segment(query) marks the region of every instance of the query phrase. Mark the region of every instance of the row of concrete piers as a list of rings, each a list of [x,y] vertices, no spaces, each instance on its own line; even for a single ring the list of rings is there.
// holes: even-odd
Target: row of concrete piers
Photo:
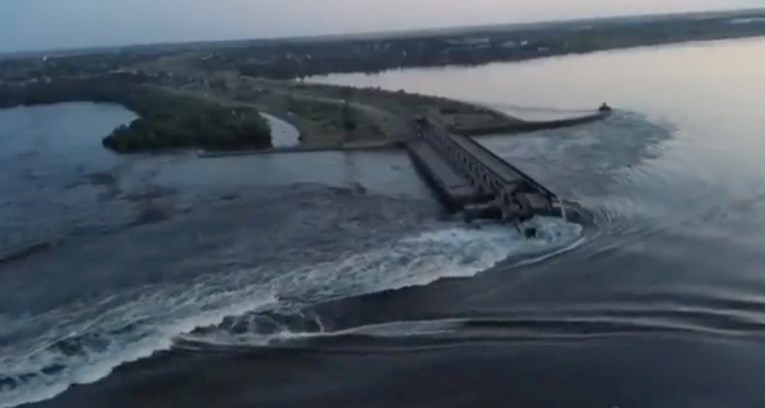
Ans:
[[[463,212],[468,219],[487,218],[517,223],[539,215],[561,216],[562,212],[560,201],[556,195],[514,166],[502,159],[467,136],[454,134],[424,118],[417,118],[414,125],[416,136],[407,142],[407,150],[426,180],[450,210]]]

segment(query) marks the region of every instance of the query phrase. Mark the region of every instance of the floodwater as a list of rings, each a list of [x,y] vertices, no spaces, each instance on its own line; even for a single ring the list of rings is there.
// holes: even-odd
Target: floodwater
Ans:
[[[540,221],[548,233],[535,242],[524,242],[515,231],[496,226],[474,231],[445,217],[402,151],[350,153],[330,152],[210,159],[199,159],[193,154],[118,156],[104,149],[99,141],[117,125],[132,121],[136,115],[118,106],[74,103],[11,109],[0,112],[2,198],[0,288],[0,407],[51,398],[73,385],[104,379],[114,367],[190,341],[206,343],[222,341],[258,345],[278,341],[284,334],[321,334],[314,317],[304,317],[301,310],[327,301],[434,282],[445,276],[473,276],[512,255],[528,260],[569,245],[580,239],[580,226],[554,221]]]
[[[85,132],[77,114],[99,117],[111,127],[131,117],[115,107],[63,105],[2,111],[0,134],[3,215],[9,208],[25,220],[26,235],[53,243],[0,268],[0,407],[44,399],[40,406],[62,407],[207,406],[414,406],[677,407],[762,406],[761,378],[765,377],[765,227],[761,98],[765,93],[765,40],[749,40],[640,49],[483,67],[395,71],[376,76],[340,75],[315,80],[443,95],[483,103],[516,112],[566,112],[594,108],[604,101],[618,109],[608,121],[517,136],[496,135],[479,140],[566,198],[579,202],[595,216],[593,226],[538,219],[541,237],[527,242],[511,229],[491,224],[470,228],[443,215],[401,152],[313,154],[203,159],[183,155],[115,157],[100,151],[98,126]],[[59,165],[52,158],[61,148],[55,143],[28,150],[22,139],[87,138],[96,144],[81,149],[84,165]],[[16,231],[17,226],[3,216],[2,231]]]

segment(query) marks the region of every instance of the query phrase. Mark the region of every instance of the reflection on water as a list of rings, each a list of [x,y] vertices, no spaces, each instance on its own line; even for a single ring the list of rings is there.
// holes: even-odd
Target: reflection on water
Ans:
[[[15,108],[0,111],[0,212],[0,252],[2,256],[28,246],[60,239],[74,230],[111,228],[139,219],[163,219],[164,213],[192,207],[199,198],[247,194],[262,187],[287,185],[297,183],[318,183],[338,187],[351,187],[373,194],[419,198],[428,197],[427,190],[418,178],[405,155],[400,152],[350,153],[319,152],[294,155],[259,156],[201,159],[192,154],[119,156],[102,147],[100,140],[119,124],[128,123],[136,117],[133,113],[119,106],[87,103],[67,103],[57,105]],[[286,145],[297,140],[297,130],[287,123],[271,117],[275,138]],[[140,207],[150,200],[150,208]]]
[[[0,111],[0,209],[3,213],[0,225],[0,247],[10,248],[30,242],[44,241],[47,236],[64,234],[66,230],[84,225],[124,219],[125,199],[169,193],[192,200],[199,195],[220,194],[224,191],[301,183],[318,183],[339,187],[362,187],[370,193],[412,197],[427,197],[428,193],[414,172],[406,156],[400,152],[350,153],[322,152],[285,155],[198,159],[194,154],[119,156],[102,147],[99,141],[119,124],[128,123],[136,117],[133,113],[119,106],[87,103],[67,103],[57,105],[15,108]],[[297,143],[298,133],[293,126],[277,118],[268,116],[269,123],[273,126],[275,144],[287,146]]]
[[[253,188],[260,186],[274,186],[301,183],[316,183],[339,187],[353,187],[362,186],[371,193],[395,196],[423,197],[429,194],[427,189],[417,176],[405,154],[399,151],[377,152],[318,152],[230,157],[195,160],[172,158],[160,158],[149,160],[136,164],[136,168],[146,172],[150,168],[155,168],[156,182],[164,185],[199,187],[214,189]]]
[[[31,155],[35,157],[29,166],[88,165],[108,165],[118,162],[117,156],[101,147],[101,140],[119,125],[131,122],[136,118],[135,114],[118,105],[77,102],[43,106],[21,107],[0,110],[0,159],[5,160],[27,161]]]
[[[518,63],[500,63],[477,67],[455,67],[390,71],[378,75],[342,74],[312,79],[316,81],[346,85],[380,87],[393,90],[399,89],[472,101],[494,106],[514,109],[522,118],[524,112],[542,109],[552,112],[595,108],[604,101],[619,110],[626,110],[645,115],[653,122],[671,131],[672,138],[656,147],[649,171],[672,180],[670,184],[693,185],[690,196],[716,199],[733,197],[737,201],[752,201],[752,195],[764,190],[762,154],[764,150],[762,99],[765,94],[765,82],[759,80],[765,70],[765,39],[689,44],[598,53],[589,55],[545,59]],[[524,142],[494,139],[489,145],[506,151],[506,157],[513,159],[513,145],[518,149]],[[670,191],[660,198],[669,202],[691,202],[698,206],[712,206],[709,200],[686,200]],[[572,165],[592,165],[590,156],[598,152],[579,149],[582,157]],[[545,148],[561,150],[564,146],[556,145]],[[560,173],[552,173],[548,177],[558,179]],[[540,142],[527,137],[529,145]],[[541,134],[560,134],[565,132],[544,132]],[[631,137],[613,133],[612,137]],[[538,177],[548,176],[544,170]],[[599,144],[593,148],[606,148]]]
[[[765,40],[753,39],[733,42],[703,43],[598,53],[584,56],[554,58],[517,63],[500,63],[477,67],[455,67],[390,71],[378,75],[342,74],[314,78],[315,81],[357,86],[381,87],[392,90],[404,89],[411,91],[504,106],[541,107],[566,110],[593,109],[606,101],[615,108],[647,114],[653,121],[670,124],[678,129],[676,136],[685,142],[684,149],[692,148],[696,158],[716,167],[732,163],[737,167],[745,160],[759,168],[759,154],[765,147],[765,140],[762,136],[762,114],[761,103],[765,85],[760,79],[765,71]],[[745,144],[746,149],[736,147]]]
[[[24,107],[0,110],[0,214],[0,255],[4,248],[11,248],[31,242],[44,241],[51,236],[58,236],[73,223],[77,223],[99,208],[99,189],[86,187],[88,175],[116,169],[129,160],[120,157],[101,147],[101,139],[119,125],[132,121],[136,116],[131,112],[117,105],[82,103],[67,103],[48,106]],[[103,176],[100,181],[108,181]]]
[[[761,271],[765,258],[765,174],[762,100],[765,93],[765,83],[759,80],[765,70],[765,39],[702,43],[618,51],[532,61],[514,64],[504,63],[483,66],[391,71],[379,75],[341,74],[312,80],[346,85],[382,87],[462,99],[495,106],[535,110],[544,107],[549,111],[591,109],[606,101],[618,110],[612,118],[600,123],[517,136],[499,135],[481,139],[485,145],[519,166],[563,196],[582,202],[597,215],[598,235],[564,259],[549,263],[540,277],[531,280],[511,297],[501,291],[485,300],[487,304],[537,302],[535,295],[547,302],[571,307],[582,302],[604,301],[616,309],[632,295],[662,293],[662,301],[684,303],[687,298],[721,299],[728,300],[761,296],[765,286]]]

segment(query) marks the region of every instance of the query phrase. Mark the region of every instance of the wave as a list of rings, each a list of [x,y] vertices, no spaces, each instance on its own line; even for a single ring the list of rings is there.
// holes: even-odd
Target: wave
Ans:
[[[234,290],[222,288],[218,285],[213,285],[208,289],[203,289],[204,283],[199,282],[191,288],[184,288],[183,294],[175,295],[160,292],[139,297],[133,301],[111,310],[92,320],[68,321],[76,319],[62,311],[50,312],[60,315],[62,326],[54,333],[46,333],[22,351],[13,353],[7,352],[0,360],[0,407],[11,407],[25,403],[37,402],[54,397],[75,384],[88,384],[105,377],[118,365],[150,356],[158,351],[169,349],[175,336],[201,326],[219,323],[226,316],[257,309],[274,302],[276,297],[261,288],[252,286]],[[217,289],[224,289],[219,293],[212,293]]]
[[[682,306],[671,307],[610,305],[569,310],[543,310],[533,309],[505,311],[500,315],[482,315],[428,320],[398,321],[364,325],[332,331],[280,331],[253,341],[254,337],[241,338],[236,343],[222,337],[183,336],[177,339],[176,347],[184,350],[234,352],[275,349],[312,351],[322,353],[362,354],[411,352],[479,343],[528,342],[544,343],[592,340],[622,336],[678,336],[701,335],[708,337],[743,338],[762,338],[765,334],[765,321],[760,315],[738,311],[721,311],[713,308]]]
[[[337,299],[430,284],[443,278],[470,278],[502,262],[506,269],[543,261],[580,246],[584,239],[582,226],[554,218],[539,217],[528,222],[539,230],[536,239],[526,240],[516,230],[500,225],[486,225],[471,229],[456,227],[423,233],[382,248],[350,256],[342,261],[315,266],[304,272],[291,274],[280,279],[281,300],[279,312],[253,313],[235,317],[217,327],[208,327],[177,337],[178,344],[251,345],[266,345],[287,337],[323,333],[323,323],[318,316],[306,316],[303,310],[308,306]]]
[[[188,284],[167,288],[146,288],[128,301],[114,298],[78,312],[56,311],[61,326],[54,332],[46,332],[24,349],[3,349],[5,357],[0,358],[0,407],[4,408],[51,398],[75,384],[92,383],[110,374],[118,365],[147,357],[158,351],[170,349],[174,343],[205,342],[212,344],[267,344],[277,338],[286,338],[300,332],[319,333],[324,330],[319,319],[300,317],[284,324],[284,318],[306,306],[335,299],[429,284],[442,278],[471,277],[509,258],[519,263],[533,262],[573,247],[582,240],[582,227],[556,219],[536,219],[531,221],[540,230],[537,239],[527,240],[516,231],[505,226],[488,225],[472,228],[450,224],[441,228],[413,235],[365,252],[344,254],[339,260],[301,267],[285,273],[265,274],[259,269],[243,269],[225,274],[211,274]]]
[[[36,254],[50,250],[55,245],[53,241],[44,241],[40,242],[30,243],[24,245],[20,245],[10,248],[4,248],[0,247],[0,265],[7,263],[18,261]]]

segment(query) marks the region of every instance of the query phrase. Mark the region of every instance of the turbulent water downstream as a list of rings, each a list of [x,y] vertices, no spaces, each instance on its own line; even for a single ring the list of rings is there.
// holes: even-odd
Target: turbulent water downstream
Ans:
[[[393,152],[203,159],[183,155],[118,157],[101,150],[98,137],[133,114],[113,106],[74,104],[0,111],[0,254],[33,248],[28,254],[0,265],[0,407],[51,398],[75,384],[87,383],[40,404],[47,406],[450,406],[761,406],[765,401],[759,385],[765,371],[765,277],[765,235],[762,118],[758,106],[765,89],[758,79],[765,70],[765,41],[754,40],[614,52],[517,64],[393,72],[376,76],[342,75],[318,79],[327,82],[404,89],[471,100],[518,112],[552,113],[594,107],[605,100],[620,110],[606,121],[570,129],[485,138],[480,141],[568,199],[579,202],[595,216],[593,226],[539,218],[540,238],[528,242],[501,225],[467,226],[444,217],[402,152]],[[160,350],[170,351],[126,365]]]

